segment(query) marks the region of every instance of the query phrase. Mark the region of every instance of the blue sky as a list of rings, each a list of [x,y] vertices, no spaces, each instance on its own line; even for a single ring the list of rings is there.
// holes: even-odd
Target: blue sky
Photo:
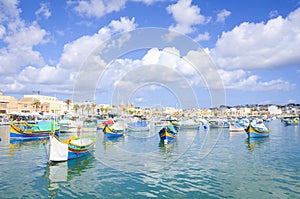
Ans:
[[[43,95],[57,96],[60,100],[73,99],[77,84],[81,85],[80,89],[91,89],[91,84],[96,85],[92,91],[92,97],[87,95],[85,100],[108,104],[134,102],[136,106],[149,107],[161,106],[192,107],[209,107],[220,104],[232,105],[255,104],[283,104],[300,102],[300,0],[246,0],[242,1],[190,0],[169,1],[159,0],[116,0],[110,1],[100,0],[36,1],[0,0],[0,88],[5,94],[20,97],[38,90]],[[139,49],[141,42],[137,41],[134,49],[110,63],[106,62],[105,71],[102,76],[89,74],[79,81],[79,73],[88,62],[91,54],[107,41],[111,41],[118,34],[123,36],[147,27],[164,29],[171,32],[175,31],[188,38],[202,48],[195,54],[193,50],[184,54],[181,48],[173,45],[161,47],[154,45],[148,48]],[[199,74],[192,72],[186,61],[199,64],[201,52],[205,52],[214,65],[212,71],[202,67]],[[222,81],[222,86],[217,88],[213,84]],[[225,91],[218,96],[214,90],[221,90]],[[149,40],[149,34],[141,39]],[[194,97],[198,103],[191,102]]]

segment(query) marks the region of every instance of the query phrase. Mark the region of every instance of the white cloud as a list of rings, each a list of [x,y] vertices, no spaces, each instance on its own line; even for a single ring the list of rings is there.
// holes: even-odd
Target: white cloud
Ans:
[[[231,12],[225,9],[221,10],[217,15],[216,23],[217,22],[221,22],[221,23],[225,22],[225,19],[231,15]]]
[[[292,103],[296,103],[296,100],[292,99],[289,99],[286,104]]]
[[[203,24],[207,23],[208,19],[203,15],[200,14],[200,10],[199,6],[191,5],[192,1],[190,0],[180,0],[175,4],[169,5],[167,8],[167,12],[171,14],[172,14],[173,17],[176,23],[176,25],[171,26],[170,25],[169,30],[179,32],[183,34],[188,34],[194,32],[193,26],[196,25]]]
[[[0,13],[0,20],[2,24],[2,33],[1,38],[3,43],[7,45],[0,46],[0,74],[7,74],[16,73],[20,67],[23,67],[29,64],[36,65],[40,65],[44,63],[44,61],[40,53],[34,49],[35,46],[46,43],[48,34],[45,30],[40,28],[36,22],[30,23],[25,23],[20,17],[20,9],[17,8],[18,4],[18,1],[6,1],[1,3],[2,5]]]
[[[134,18],[130,19],[123,17],[118,20],[113,20],[109,25],[105,26],[93,35],[85,35],[69,43],[65,44],[64,49],[58,64],[55,66],[50,66],[46,65],[39,51],[34,51],[33,47],[48,42],[47,37],[47,32],[43,29],[40,28],[37,22],[27,25],[21,20],[17,20],[19,23],[10,22],[10,26],[8,34],[4,34],[3,39],[7,44],[7,46],[0,49],[0,75],[2,78],[1,86],[2,90],[12,92],[19,92],[17,91],[29,92],[33,89],[39,88],[42,85],[47,85],[47,91],[52,92],[62,92],[72,93],[74,80],[79,69],[82,64],[91,53],[97,47],[103,42],[110,38],[112,34],[125,31],[129,31],[136,28],[135,19]]]
[[[11,0],[9,1],[2,1],[0,2],[2,9],[1,7],[0,18],[0,23],[6,22],[8,21],[19,20],[19,14],[21,11],[17,6],[19,2],[18,0]]]
[[[294,88],[296,84],[293,84],[280,78],[266,81],[264,81],[262,77],[250,73],[243,70],[233,70],[229,71],[220,69],[220,70],[214,69],[207,55],[202,51],[190,51],[185,57],[180,57],[180,52],[174,48],[167,48],[160,50],[154,48],[149,50],[141,60],[132,60],[128,59],[124,60],[119,60],[113,64],[114,71],[109,71],[110,77],[115,77],[110,81],[115,82],[130,71],[134,70],[143,65],[151,65],[166,66],[172,70],[177,71],[178,74],[188,82],[190,86],[214,88],[222,88],[224,84],[224,89],[244,90],[255,91],[290,90]],[[140,78],[154,79],[160,74],[157,74],[167,72],[163,69],[160,71],[153,71],[150,73],[145,74]],[[170,82],[174,80],[179,81],[178,77],[171,75],[175,75],[175,73],[170,73],[164,77],[166,82]],[[139,78],[137,76],[131,83],[127,82],[126,85],[132,85],[137,84]],[[178,83],[178,87],[182,84]]]
[[[38,83],[47,84],[52,84],[65,82],[70,79],[69,78],[65,78],[69,75],[69,71],[66,71],[62,69],[58,69],[55,67],[45,65],[47,66],[45,66],[41,68],[37,68],[32,66],[28,66],[22,70],[17,79],[21,82],[25,84],[29,83],[33,83],[40,84]]]
[[[47,32],[43,29],[40,28],[37,23],[33,22],[30,26],[26,26],[18,27],[18,31],[13,33],[12,35],[8,35],[4,40],[9,44],[9,47],[26,48],[31,48],[36,45],[45,43],[48,41],[44,38],[47,36]]]
[[[140,102],[139,103],[144,101],[144,98],[142,97],[138,97],[134,98],[135,103],[136,102]]]
[[[279,14],[277,10],[272,10],[271,12],[270,10],[269,17],[270,18],[274,18],[278,16]]]
[[[79,14],[84,15],[88,17],[97,17],[99,18],[105,15],[114,11],[118,11],[124,7],[125,5],[126,0],[107,1],[101,0],[89,0],[87,1],[79,1],[71,2],[71,3],[76,5],[74,8]]]
[[[76,40],[66,44],[59,64],[58,65],[59,67],[69,69],[78,70],[79,68],[90,54],[94,51],[93,50],[106,40],[109,39],[112,34],[125,31],[129,31],[135,29],[137,25],[134,18],[130,19],[125,17],[121,17],[119,21],[113,20],[109,25],[101,28],[98,32],[91,36],[83,36]]]
[[[296,70],[296,73],[300,79],[300,70]]]
[[[111,21],[110,25],[109,23],[109,27],[110,27],[112,32],[116,33],[117,32],[124,32],[134,30],[136,28],[137,24],[135,24],[135,19],[134,17],[131,19],[126,18],[128,17],[121,17],[120,20],[115,20]]]
[[[6,32],[6,28],[2,25],[0,25],[0,39],[2,39]]]
[[[266,23],[251,23],[245,22],[236,27],[232,30],[227,32],[223,32],[221,37],[218,40],[214,49],[212,49],[210,54],[219,67],[226,69],[248,69],[246,70],[259,69],[274,68],[291,66],[300,64],[300,36],[299,38],[300,30],[300,8],[291,13],[286,18],[278,17],[270,20]]]
[[[40,7],[35,13],[36,16],[39,17],[43,16],[46,20],[47,19],[51,16],[51,13],[49,9],[49,3],[42,3],[41,2]]]
[[[280,78],[278,79],[267,81],[262,81],[260,76],[254,75],[250,75],[246,72],[242,70],[224,71],[226,70],[218,70],[219,73],[223,81],[224,85],[226,89],[244,90],[253,91],[269,91],[278,90],[276,91],[290,90],[294,88],[296,84],[293,84]]]
[[[74,0],[76,1],[69,0],[68,3],[69,5],[74,6],[74,10],[78,13],[83,16],[100,18],[110,13],[120,11],[120,10],[125,8],[125,4],[129,1],[138,2],[146,3],[144,4],[149,5],[155,2],[164,1],[162,0],[115,0],[111,1],[103,0],[86,0],[88,1]]]
[[[195,38],[195,41],[199,42],[200,41],[208,41],[210,38],[210,34],[208,32],[204,32],[206,33],[200,34]]]

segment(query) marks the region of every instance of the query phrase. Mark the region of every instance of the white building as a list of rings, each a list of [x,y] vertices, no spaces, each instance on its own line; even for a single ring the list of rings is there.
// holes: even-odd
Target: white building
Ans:
[[[279,106],[272,105],[268,107],[268,110],[271,115],[278,115],[282,114],[282,110],[277,107]]]

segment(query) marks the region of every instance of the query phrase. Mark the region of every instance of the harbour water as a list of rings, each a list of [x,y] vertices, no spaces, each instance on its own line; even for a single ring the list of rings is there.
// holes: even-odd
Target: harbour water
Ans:
[[[300,131],[298,126],[285,126],[278,119],[265,124],[271,128],[270,138],[254,139],[248,139],[246,133],[233,133],[226,129],[191,129],[181,130],[177,140],[173,145],[166,147],[159,144],[158,129],[153,129],[149,132],[135,132],[129,133],[123,138],[116,140],[106,140],[102,131],[98,132],[98,139],[92,154],[86,157],[52,165],[48,164],[44,141],[34,141],[10,143],[8,126],[2,126],[0,130],[0,198],[109,198],[144,198],[148,197],[159,198],[299,198],[300,194]]]

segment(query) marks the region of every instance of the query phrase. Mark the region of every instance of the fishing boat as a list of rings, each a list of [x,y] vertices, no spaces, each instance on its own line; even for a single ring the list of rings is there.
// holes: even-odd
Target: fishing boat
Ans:
[[[183,119],[179,124],[181,129],[199,129],[200,126],[198,122],[197,124],[193,119]]]
[[[43,139],[48,138],[50,133],[51,133],[51,129],[46,128],[44,129],[39,128],[39,126],[34,126],[31,128],[21,128],[13,124],[11,124],[10,127],[10,139],[17,139],[21,140],[28,139]],[[59,132],[59,126],[55,126],[55,132]]]
[[[66,133],[77,132],[78,126],[77,124],[76,126],[76,121],[68,119],[64,119],[66,120],[61,120],[59,121],[60,127],[60,132],[62,133]]]
[[[100,130],[104,130],[102,129],[106,126],[104,125],[112,126],[114,123],[115,122],[111,119],[107,120],[102,120],[98,121],[97,129]]]
[[[129,131],[142,132],[149,131],[150,129],[150,127],[147,122],[145,117],[138,116],[134,116],[139,120],[135,120],[137,121],[127,123],[127,130]]]
[[[229,122],[220,120],[210,120],[208,123],[209,127],[212,128],[229,128]]]
[[[103,129],[103,131],[106,137],[111,138],[115,138],[124,136],[124,130],[123,128],[119,128],[119,127],[115,125],[109,126],[106,124]]]
[[[231,124],[230,123],[229,130],[231,132],[244,132],[245,130],[244,126],[243,126],[236,122],[237,123]]]
[[[94,146],[96,141],[96,137],[88,136],[74,136],[66,140],[61,140],[55,135],[50,135],[49,138],[49,142],[47,146],[48,158],[49,156],[49,162],[59,162],[77,158],[84,156],[90,153]]]
[[[179,129],[178,124],[177,124],[173,121],[169,121],[167,126],[164,127],[159,131],[160,141],[164,143],[165,144],[169,144],[175,141],[178,135],[178,131]]]
[[[245,129],[247,129],[250,123],[250,120],[247,118],[240,118],[234,122],[236,123],[234,124],[238,124],[236,125],[243,127]]]
[[[83,131],[87,132],[88,131],[97,131],[97,120],[95,119],[87,119],[83,121],[82,127]]]
[[[255,138],[264,137],[268,137],[269,135],[270,129],[267,128],[262,121],[259,121],[253,120],[250,124],[246,130],[246,132],[249,138]]]
[[[287,117],[289,118],[284,118],[283,121],[285,125],[285,126],[294,125],[298,125],[299,123],[299,118]]]
[[[22,129],[40,130],[49,131],[51,131],[52,126],[54,121],[50,120],[43,120],[39,121],[28,121],[24,122],[23,127],[22,125]],[[60,130],[60,124],[59,122],[55,122],[55,128],[57,128],[57,130]]]

